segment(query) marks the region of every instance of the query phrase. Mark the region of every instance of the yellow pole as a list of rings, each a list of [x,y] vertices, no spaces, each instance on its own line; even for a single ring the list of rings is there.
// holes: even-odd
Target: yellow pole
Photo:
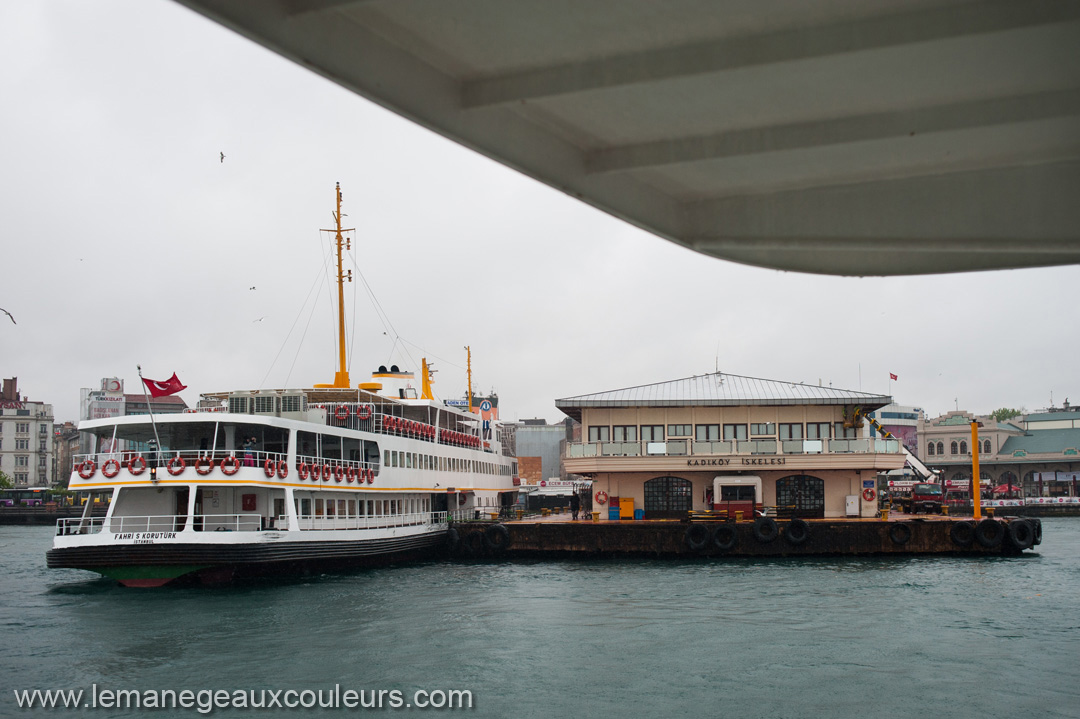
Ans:
[[[467,354],[467,366],[468,388],[468,412],[473,413],[473,396],[471,382],[471,346],[466,346]]]
[[[976,520],[981,519],[981,502],[979,456],[978,422],[972,421],[971,425],[972,457],[972,479],[971,484],[974,507],[974,517]]]
[[[352,281],[351,269],[346,276],[343,267],[342,251],[345,241],[342,233],[354,231],[352,228],[343,230],[341,223],[342,216],[341,207],[342,194],[340,190],[340,183],[337,182],[335,192],[336,198],[336,233],[335,237],[336,245],[338,300],[338,343],[339,367],[332,384],[314,384],[318,388],[350,388],[350,382],[346,362],[344,295],[343,287],[345,280]],[[329,232],[335,230],[323,230]]]

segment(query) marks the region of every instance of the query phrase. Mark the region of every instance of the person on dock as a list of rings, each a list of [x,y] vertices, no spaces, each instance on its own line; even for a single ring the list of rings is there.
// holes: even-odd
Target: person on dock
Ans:
[[[580,497],[576,491],[571,494],[570,501],[570,506],[572,514],[572,519],[577,521],[580,508]]]

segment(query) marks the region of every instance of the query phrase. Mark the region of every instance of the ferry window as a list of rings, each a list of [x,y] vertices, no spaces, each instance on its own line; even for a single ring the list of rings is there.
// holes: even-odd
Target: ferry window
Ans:
[[[744,424],[723,424],[723,436],[724,440],[747,440],[747,426]]]
[[[323,516],[324,510],[324,500],[320,498],[314,500],[315,512],[315,516],[319,517]]]
[[[845,427],[844,422],[836,422],[834,425],[834,438],[839,439],[850,439],[857,438],[857,430],[853,427]]]
[[[668,436],[679,437],[687,437],[692,435],[692,425],[688,424],[677,424],[673,425],[668,425]]]
[[[752,423],[750,426],[750,436],[775,436],[776,432],[776,425],[773,423]]]
[[[991,444],[990,440],[985,440],[983,444],[983,452],[988,454],[992,451],[991,448]]]
[[[310,516],[312,507],[311,506],[311,499],[300,499],[300,513],[304,516]]]
[[[780,423],[780,440],[799,440],[803,439],[803,425],[800,423]]]
[[[657,442],[664,441],[664,425],[642,425],[640,428],[642,441],[649,442]]]
[[[342,499],[337,501],[338,507],[338,514],[341,516],[346,516],[347,512],[346,511],[346,500]]]
[[[326,516],[335,516],[335,500],[329,498],[326,502]]]
[[[610,441],[609,427],[605,426],[589,426],[589,442],[603,442]]]
[[[968,449],[967,442],[965,441],[961,441],[960,444],[960,454],[968,454]]]
[[[353,462],[360,461],[361,457],[361,443],[360,439],[343,437],[341,441],[343,454],[343,458]]]
[[[806,433],[807,438],[813,440],[828,439],[830,435],[830,424],[827,422],[808,422],[806,426],[807,434]]]
[[[618,442],[632,442],[637,441],[637,428],[634,424],[627,426],[613,426],[613,441]]]
[[[958,453],[958,446],[956,441],[952,441],[950,447],[950,453],[954,455]]]
[[[390,450],[384,450],[385,453],[383,465],[388,467],[391,465],[390,456]]]
[[[935,454],[935,445],[933,442],[929,442],[927,447],[929,456],[934,456]]]
[[[348,514],[351,518],[357,516],[356,501],[357,500],[351,499],[348,502]]]
[[[313,433],[300,430],[297,434],[297,454],[306,457],[313,457],[317,456],[317,436]]]
[[[406,468],[413,468],[413,453],[406,453],[405,460],[406,458]]]
[[[696,426],[695,437],[696,441],[718,441],[720,437],[719,431],[721,427],[717,424],[700,424]]]
[[[320,436],[322,441],[321,450],[321,457],[325,459],[342,459],[342,438],[335,435],[327,435],[325,434]]]
[[[377,472],[378,468],[380,452],[378,444],[376,442],[368,441],[363,442],[364,454],[364,461]]]

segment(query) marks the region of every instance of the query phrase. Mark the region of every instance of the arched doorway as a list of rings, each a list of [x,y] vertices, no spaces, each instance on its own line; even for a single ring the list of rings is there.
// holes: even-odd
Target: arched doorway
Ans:
[[[685,518],[692,507],[693,494],[691,481],[669,475],[648,480],[644,484],[644,519]]]
[[[824,480],[808,475],[790,475],[776,480],[776,502],[779,511],[791,511],[794,515],[804,518],[824,518],[825,505],[824,494]]]

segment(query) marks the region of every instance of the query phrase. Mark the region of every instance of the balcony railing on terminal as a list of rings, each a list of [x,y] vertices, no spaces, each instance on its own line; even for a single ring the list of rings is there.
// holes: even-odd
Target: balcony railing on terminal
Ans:
[[[847,454],[854,453],[897,454],[901,452],[899,439],[858,438],[854,439],[807,440],[752,440],[708,441],[672,440],[661,442],[596,442],[568,444],[566,457],[570,458],[593,457],[684,456],[765,455]]]

